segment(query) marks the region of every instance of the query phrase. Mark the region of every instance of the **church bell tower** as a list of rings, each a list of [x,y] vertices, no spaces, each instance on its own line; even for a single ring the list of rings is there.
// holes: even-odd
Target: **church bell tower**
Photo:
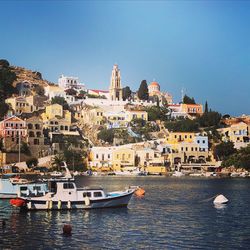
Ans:
[[[121,80],[120,71],[118,67],[119,66],[115,64],[113,67],[111,76],[110,85],[109,89],[110,99],[114,101],[115,100],[122,100],[122,91]]]

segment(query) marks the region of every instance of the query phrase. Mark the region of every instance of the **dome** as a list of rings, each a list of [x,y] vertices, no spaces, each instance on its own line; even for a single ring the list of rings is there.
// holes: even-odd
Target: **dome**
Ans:
[[[153,81],[154,82],[151,82],[149,86],[155,86],[160,87],[160,86],[157,82]]]

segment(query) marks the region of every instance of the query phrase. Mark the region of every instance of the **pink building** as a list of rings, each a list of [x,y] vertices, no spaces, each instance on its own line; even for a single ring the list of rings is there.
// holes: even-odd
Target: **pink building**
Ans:
[[[27,133],[26,122],[23,120],[15,116],[11,116],[13,117],[9,117],[4,120],[0,122],[0,138],[4,139],[3,140],[3,143],[6,150],[15,150],[18,148],[19,138],[21,142],[26,140]]]

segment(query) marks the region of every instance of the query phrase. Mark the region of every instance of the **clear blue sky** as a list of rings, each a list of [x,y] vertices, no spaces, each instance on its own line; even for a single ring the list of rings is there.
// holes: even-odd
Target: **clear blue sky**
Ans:
[[[40,71],[45,79],[56,82],[60,74],[79,76],[81,80],[89,88],[107,89],[113,64],[117,63],[121,69],[122,81],[123,86],[129,85],[133,90],[137,90],[142,79],[146,79],[148,83],[155,79],[161,85],[161,89],[173,94],[175,102],[180,101],[182,87],[187,94],[203,105],[207,99],[210,108],[233,115],[250,114],[250,2],[246,1],[138,1],[8,1],[1,0],[0,5],[0,58],[5,58],[12,64]]]

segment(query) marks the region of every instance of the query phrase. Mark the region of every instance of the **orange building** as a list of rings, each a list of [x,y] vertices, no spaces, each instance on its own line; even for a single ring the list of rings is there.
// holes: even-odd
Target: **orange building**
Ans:
[[[200,104],[181,104],[181,111],[188,114],[192,116],[196,115],[201,116],[203,113],[203,106]]]

